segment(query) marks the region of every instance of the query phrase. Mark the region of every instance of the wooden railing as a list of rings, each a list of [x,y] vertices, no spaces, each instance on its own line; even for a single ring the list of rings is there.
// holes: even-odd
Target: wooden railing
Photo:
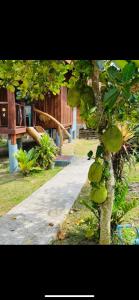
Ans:
[[[16,126],[20,126],[23,127],[21,126],[25,127],[26,125],[26,120],[25,109],[25,105],[23,104],[16,103]]]
[[[23,104],[16,103],[16,114],[17,115],[12,117],[14,118],[15,116],[16,121],[16,126],[23,127],[27,126],[26,125],[25,107],[25,105]],[[8,120],[8,102],[0,102],[0,127],[9,127]]]

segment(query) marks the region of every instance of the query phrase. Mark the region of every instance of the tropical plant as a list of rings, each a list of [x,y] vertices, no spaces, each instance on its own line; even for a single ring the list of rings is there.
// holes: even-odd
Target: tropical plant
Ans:
[[[126,198],[128,191],[128,184],[125,180],[119,181],[117,179],[115,186],[114,201],[111,218],[111,231],[112,237],[114,236],[116,229],[117,225],[121,224],[125,215],[125,214],[138,205],[138,201],[135,199],[129,201]],[[89,237],[93,239],[94,239],[94,234],[95,232],[95,237],[99,238],[100,222],[100,218],[101,210],[100,205],[97,204],[89,199],[85,200],[81,200],[80,203],[90,210],[96,218],[92,218],[93,222],[90,221],[86,223],[87,227],[86,232]],[[94,228],[94,221],[95,223],[95,231]],[[113,239],[114,244],[115,243],[115,239]]]
[[[40,141],[40,145],[36,147],[37,157],[37,161],[39,165],[45,169],[51,168],[50,167],[53,162],[54,162],[58,149],[54,143],[54,142],[47,134],[43,134]]]
[[[135,152],[136,154],[135,148],[132,143],[132,139],[134,136],[134,130],[129,128],[129,125],[126,123],[123,124],[119,123],[117,125],[120,130],[122,134],[123,139],[123,143],[121,149],[116,153],[112,154],[112,160],[113,164],[114,174],[116,180],[122,180],[122,179],[124,176],[124,165],[126,164],[130,166],[135,162],[135,156],[134,158]]]
[[[115,195],[113,208],[111,220],[111,228],[113,233],[116,229],[116,226],[121,223],[125,214],[133,208],[137,206],[138,202],[136,199],[130,200],[132,199],[128,200],[126,198],[128,191],[128,183],[124,180],[117,180],[115,186]]]
[[[100,244],[110,244],[111,240],[111,221],[114,199],[114,193],[115,179],[112,158],[113,154],[120,151],[123,144],[121,131],[117,126],[117,122],[129,122],[131,128],[131,124],[135,126],[138,122],[139,95],[138,91],[134,89],[136,80],[138,80],[139,73],[138,66],[138,61],[117,61],[107,60],[103,61],[91,60],[81,60],[72,62],[74,67],[72,71],[73,76],[71,77],[72,83],[71,88],[76,87],[79,92],[78,105],[86,123],[90,127],[96,130],[100,143],[100,145],[103,149],[103,153],[101,153],[101,158],[104,162],[104,169],[106,169],[105,178],[103,177],[100,182],[102,185],[102,180],[105,185],[103,189],[106,195],[105,187],[107,190],[107,197],[104,203],[100,204]],[[83,86],[88,86],[92,88],[93,92],[93,96],[90,97],[90,93],[84,97],[81,97]],[[90,182],[91,186],[92,182]]]
[[[22,149],[22,148],[20,149],[19,149],[15,155],[16,158],[19,164],[19,167],[22,173],[26,176],[33,171],[38,170],[37,165],[36,167],[37,162],[36,164],[38,154],[37,154],[35,149],[33,148],[28,151],[28,152]]]

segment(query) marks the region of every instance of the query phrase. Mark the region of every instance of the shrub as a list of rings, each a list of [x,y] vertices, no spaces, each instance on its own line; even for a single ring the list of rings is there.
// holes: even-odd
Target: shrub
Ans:
[[[56,155],[58,149],[54,143],[54,142],[47,134],[43,134],[40,141],[40,145],[36,147],[37,155],[37,161],[39,165],[45,169],[49,169],[52,163],[54,162]]]
[[[112,230],[113,231],[115,230],[117,225],[121,223],[123,218],[125,214],[133,208],[137,206],[137,200],[135,199],[128,201],[126,200],[126,196],[128,192],[128,185],[126,181],[117,181],[115,185],[115,198],[113,208],[111,224]]]
[[[35,149],[33,148],[28,151],[28,152],[22,149],[19,149],[15,155],[16,158],[19,164],[20,169],[23,174],[24,175],[26,176],[31,172],[36,170],[36,168],[37,154]]]

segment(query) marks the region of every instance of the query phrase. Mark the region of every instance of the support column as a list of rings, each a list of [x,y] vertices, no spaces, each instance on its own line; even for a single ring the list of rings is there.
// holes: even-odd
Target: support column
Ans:
[[[11,136],[11,138],[10,136],[8,140],[9,156],[9,161],[10,169],[10,173],[13,173],[17,171],[18,169],[18,163],[16,158],[15,157],[15,153],[16,153],[18,149],[16,141],[16,135],[15,137]]]
[[[70,129],[68,131],[71,136],[68,140],[69,143],[73,142],[72,141],[72,128],[68,128]]]
[[[60,145],[60,137],[58,132],[56,130],[56,146],[59,147]]]
[[[59,150],[60,155],[62,155],[62,151],[63,141],[63,136],[62,131],[59,125],[58,130],[59,135],[60,139],[60,143]]]
[[[72,138],[75,139],[76,139],[77,125],[77,109],[75,106],[73,109],[73,117],[72,132]]]
[[[19,139],[18,137],[17,141],[18,149],[21,149],[22,147],[22,138]]]

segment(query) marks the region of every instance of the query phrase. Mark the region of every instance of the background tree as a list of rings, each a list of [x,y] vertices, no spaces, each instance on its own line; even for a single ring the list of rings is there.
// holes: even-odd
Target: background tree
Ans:
[[[0,60],[0,86],[7,88],[10,92],[16,92],[17,96],[17,99],[24,98],[32,100],[43,100],[45,94],[49,91],[55,95],[60,92],[60,87],[66,85],[67,80],[66,75],[71,69],[72,71],[73,66],[69,64],[64,61],[56,60]]]

